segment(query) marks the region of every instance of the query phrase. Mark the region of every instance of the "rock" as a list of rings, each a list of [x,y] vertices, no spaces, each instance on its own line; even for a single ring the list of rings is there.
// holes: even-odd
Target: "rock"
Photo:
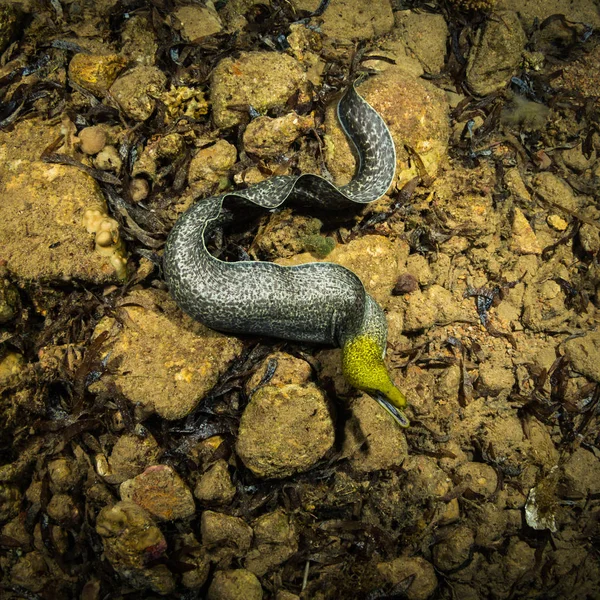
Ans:
[[[484,236],[496,234],[501,224],[498,212],[495,208],[491,192],[494,188],[494,172],[485,163],[473,169],[467,170],[459,166],[443,171],[433,184],[432,188],[436,196],[436,207],[444,216],[445,225],[452,230],[464,230],[480,239]],[[468,241],[461,242],[461,238],[455,236],[441,246],[444,251],[453,254],[463,253],[469,245]],[[452,249],[450,244],[458,244],[457,248]],[[455,193],[457,189],[461,190],[460,194]]]
[[[7,323],[15,317],[20,307],[20,299],[19,294],[16,288],[5,275],[7,274],[6,269],[0,266],[0,325]]]
[[[20,548],[24,551],[28,551],[32,549],[32,535],[27,529],[25,521],[25,514],[17,515],[17,516],[5,524],[1,530],[2,535],[15,539],[19,544]]]
[[[11,569],[10,577],[13,585],[21,586],[27,590],[34,593],[41,592],[47,585],[49,581],[49,574],[47,565],[42,553],[37,551],[32,551],[20,557]]]
[[[477,381],[477,389],[480,394],[491,396],[497,396],[508,397],[515,383],[514,367],[508,358],[508,360],[498,357],[484,362],[479,365],[479,377]]]
[[[211,564],[208,556],[204,548],[199,545],[193,534],[183,534],[178,541],[181,548],[185,548],[185,562],[194,566],[195,569],[187,570],[181,575],[182,583],[187,589],[194,590],[198,590],[204,586],[208,578]]]
[[[444,531],[438,531],[438,535],[441,540],[433,548],[433,561],[436,567],[442,571],[453,571],[458,569],[469,560],[474,543],[474,537],[471,529],[463,525],[459,525]]]
[[[264,386],[256,392],[245,409],[240,422],[236,451],[246,466],[258,477],[285,477],[308,469],[326,454],[334,442],[334,430],[326,398],[322,392],[312,383],[302,385]]]
[[[119,437],[112,449],[108,462],[110,470],[101,476],[110,484],[119,484],[140,474],[148,467],[158,462],[161,451],[154,437],[143,426],[137,425],[135,434],[124,434]]]
[[[504,183],[510,192],[519,199],[524,200],[529,203],[531,200],[531,196],[523,180],[518,168],[514,167],[506,170],[504,174]]]
[[[377,569],[386,582],[390,583],[394,586],[398,586],[404,582],[410,582],[404,593],[408,600],[427,600],[437,588],[437,578],[433,566],[427,561],[420,557],[400,557],[392,561],[377,563]]]
[[[547,217],[547,221],[548,225],[557,231],[561,232],[566,230],[568,226],[568,222],[559,216],[560,215],[552,214]]]
[[[530,254],[541,255],[542,249],[533,230],[521,210],[515,207],[513,212],[512,235],[510,243],[511,250],[519,254]]]
[[[194,496],[202,502],[221,504],[229,504],[234,498],[236,491],[236,487],[232,484],[226,460],[220,459],[211,466],[201,477],[196,485],[194,492]]]
[[[565,303],[566,298],[563,290],[557,282],[549,280],[529,284],[526,286],[523,301],[523,307],[522,322],[524,326],[535,332],[545,331],[550,332],[561,331],[569,320],[574,314],[572,310],[566,308]]]
[[[26,365],[25,360],[22,355],[15,352],[7,351],[0,359],[0,388],[7,388],[17,383],[25,371]]]
[[[300,596],[297,595],[292,593],[285,590],[278,590],[278,591],[275,597],[275,600],[300,600]]]
[[[254,574],[244,569],[237,569],[226,571],[217,571],[210,585],[207,596],[207,600],[262,600],[263,594],[260,582]]]
[[[593,165],[596,155],[594,150],[588,159],[583,153],[582,148],[582,143],[572,148],[562,151],[561,155],[565,164],[570,168],[579,173],[583,172]]]
[[[183,86],[175,86],[171,85],[169,91],[162,93],[160,99],[165,104],[167,111],[165,122],[170,124],[183,117],[188,117],[192,120],[197,120],[207,114],[209,109],[209,105],[203,90],[195,87]]]
[[[346,423],[344,444],[342,451],[344,456],[348,457],[353,468],[359,472],[368,472],[398,467],[404,462],[408,453],[407,443],[403,431],[397,424],[392,416],[374,400],[365,394],[353,401],[351,406],[353,418]]]
[[[249,105],[260,113],[275,107],[283,108],[291,95],[301,87],[306,77],[302,65],[291,56],[273,52],[241,52],[238,58],[225,58],[220,61],[213,72],[212,78],[211,97],[213,108],[213,118],[217,127],[231,127],[241,122],[244,117],[243,113],[229,109],[228,105]]]
[[[314,117],[310,115],[306,116],[300,116],[294,111],[282,117],[274,118],[265,116],[256,118],[249,123],[243,135],[244,149],[248,152],[262,158],[273,158],[286,153],[292,143],[300,136],[315,126]]]
[[[35,119],[20,121],[10,133],[0,132],[0,152],[4,158],[0,165],[0,200],[4,216],[0,223],[0,260],[19,278],[30,280],[63,280],[78,279],[86,282],[105,283],[126,275],[126,254],[120,236],[118,223],[109,216],[104,196],[93,178],[74,167],[26,160],[22,157],[38,156],[60,133],[60,126],[48,126]]]
[[[85,154],[92,155],[96,154],[102,150],[106,144],[107,140],[106,130],[100,126],[91,126],[83,128],[79,133],[78,136],[81,145],[81,149]]]
[[[582,448],[578,448],[565,463],[562,468],[563,474],[560,484],[560,492],[561,496],[569,498],[584,498],[591,494],[596,494],[600,493],[600,462],[596,456],[591,452]]]
[[[411,293],[419,289],[419,282],[416,276],[408,272],[407,272],[400,275],[397,280],[393,290],[393,295],[402,295]]]
[[[551,204],[564,208],[570,211],[577,211],[579,208],[579,201],[574,194],[570,186],[562,179],[550,172],[540,172],[534,177],[533,184],[535,191],[545,200]]]
[[[173,301],[164,293],[147,290],[134,292],[127,297],[127,305],[123,307],[126,315],[122,326],[113,319],[107,318],[100,321],[95,331],[96,336],[107,330],[109,334],[104,357],[110,352],[110,358],[116,365],[110,376],[124,395],[133,403],[140,406],[145,412],[155,412],[165,419],[177,419],[189,414],[216,383],[221,375],[241,351],[242,345],[238,340],[212,331],[182,313]],[[89,389],[99,390],[104,388],[103,378]]]
[[[514,537],[510,539],[506,554],[506,560],[503,566],[503,571],[510,585],[520,579],[527,573],[534,569],[536,562],[536,552],[535,548],[530,547],[527,543],[518,539],[518,537]]]
[[[267,256],[271,258],[288,258],[306,251],[306,240],[320,235],[320,231],[323,224],[320,219],[307,215],[297,214],[289,208],[285,208],[270,215],[268,223],[257,235],[254,241],[260,256]]]
[[[494,494],[498,489],[498,479],[496,471],[490,466],[484,463],[468,462],[459,466],[456,471],[456,475],[458,478],[458,484],[466,485],[471,491],[484,497],[488,498]]]
[[[96,531],[102,538],[105,556],[118,574],[136,589],[149,589],[162,595],[172,593],[175,588],[175,583],[172,575],[164,564],[147,569],[146,564],[161,557],[167,548],[167,544],[161,531],[153,522],[148,512],[133,502],[120,502],[114,505],[103,508],[98,515],[96,522]]]
[[[573,369],[592,380],[600,383],[600,331],[586,333],[586,336],[570,339],[564,344],[565,355]]]
[[[283,352],[274,352],[270,354],[259,364],[254,373],[247,382],[245,388],[246,394],[250,397],[259,386],[267,384],[275,386],[281,386],[291,384],[296,384],[300,385],[307,384],[312,380],[312,369],[310,364],[306,361]],[[267,381],[262,380],[267,377]]]
[[[66,529],[72,529],[77,526],[81,518],[81,512],[71,496],[63,493],[57,493],[52,496],[49,502],[46,510],[49,517]]]
[[[594,225],[590,223],[582,223],[578,233],[579,242],[584,251],[591,255],[596,255],[600,250],[600,233],[597,224],[600,223],[600,212],[592,206],[590,206],[583,210],[583,215],[597,225]]]
[[[122,161],[118,151],[113,145],[107,145],[98,153],[94,160],[94,166],[98,169],[106,171],[113,171],[118,174],[121,169]]]
[[[444,18],[441,14],[419,13],[406,10],[394,12],[394,16],[396,28],[396,32],[400,34],[410,50],[415,54],[424,66],[428,73],[435,74],[440,73],[445,65],[446,49],[448,34],[448,28]]]
[[[589,24],[596,29],[600,27],[600,15],[598,14],[597,5],[593,0],[569,0],[567,5],[564,0],[546,0],[543,2],[524,2],[521,0],[495,0],[496,6],[500,9],[517,11],[524,24],[527,29],[531,29],[534,25],[534,21],[542,22],[552,15],[557,14],[569,14],[569,19],[575,22],[580,22]],[[564,28],[559,27],[562,31],[563,39],[568,39],[569,33],[564,31]]]
[[[20,20],[18,10],[10,4],[6,4],[0,7],[0,53],[2,53],[11,42],[17,32]]]
[[[388,299],[398,277],[398,246],[387,238],[379,235],[365,235],[346,244],[339,245],[324,259],[317,259],[311,253],[304,253],[285,259],[277,259],[276,263],[284,265],[296,265],[311,262],[320,262],[325,261],[339,264],[353,271],[362,281],[368,293],[372,295],[380,304],[384,304]]]
[[[245,567],[256,575],[261,576],[287,560],[298,551],[298,535],[293,524],[285,513],[281,510],[277,510],[259,517],[253,524],[254,536],[253,546],[246,556]]]
[[[178,8],[174,13],[174,17],[179,26],[182,37],[189,42],[197,41],[205,37],[219,33],[222,29],[222,24],[218,14],[211,2],[207,7],[201,6],[189,5]]]
[[[390,130],[396,146],[397,160],[396,187],[400,186],[418,174],[413,160],[408,167],[409,157],[404,146],[409,145],[420,157],[428,174],[434,176],[445,157],[450,133],[448,107],[444,93],[430,83],[415,77],[397,67],[387,69],[376,76],[369,78],[358,86],[358,90],[365,99],[383,118]],[[353,178],[356,168],[356,162],[350,145],[337,120],[337,101],[327,107],[325,145],[327,166],[338,185],[346,184]]]
[[[140,202],[144,200],[148,197],[150,190],[150,186],[147,180],[142,177],[136,177],[131,180],[129,190],[130,195],[133,202]]]
[[[374,0],[368,3],[358,0],[331,0],[327,10],[318,18],[318,22],[322,22],[320,29],[327,38],[342,40],[364,40],[379,36],[389,32],[394,27],[394,18],[391,4],[389,0]],[[296,10],[305,10],[311,12],[315,11],[319,6],[319,0],[293,0],[293,4]]]
[[[18,513],[20,504],[22,499],[22,495],[17,487],[6,483],[0,483],[0,523],[4,523],[14,518]]]
[[[61,492],[65,492],[76,487],[81,479],[82,475],[76,463],[72,458],[66,457],[61,457],[48,462],[48,473],[50,481],[50,488],[53,493]]]
[[[447,474],[441,469],[437,465],[434,459],[424,456],[409,456],[404,463],[403,467],[407,475],[404,490],[408,499],[415,503],[431,502],[445,496],[451,489],[452,483]]]
[[[201,520],[201,535],[202,543],[213,561],[226,564],[234,558],[240,558],[246,555],[250,548],[254,531],[241,519],[224,514],[207,510],[202,513]]]
[[[482,28],[477,31],[475,42],[469,54],[466,73],[467,82],[472,91],[479,96],[485,96],[503,88],[507,85],[511,77],[516,73],[527,39],[516,11],[496,11],[493,18],[488,19]]]
[[[127,116],[137,121],[146,121],[154,111],[156,105],[155,101],[163,92],[166,81],[166,77],[160,69],[150,66],[137,66],[120,76],[112,85],[109,90]]]
[[[195,194],[201,194],[205,196],[218,193],[224,190],[229,184],[229,175],[230,171],[237,159],[237,150],[235,146],[224,140],[219,140],[212,146],[199,150],[191,160],[188,173],[188,181]]]
[[[100,55],[78,53],[73,56],[69,65],[69,77],[78,85],[88,90],[97,95],[102,96],[110,89],[117,77],[126,65],[127,61],[121,56],[116,54]]]
[[[459,319],[468,320],[473,318],[472,309],[464,299],[459,300],[453,296],[452,292],[435,283],[422,292],[418,290],[410,294],[405,295],[402,300],[406,307],[404,318],[404,332],[418,331],[430,328],[437,324],[441,324]]]
[[[147,66],[151,66],[155,64],[155,58],[158,48],[158,44],[155,30],[147,16],[142,14],[133,14],[123,24],[121,34],[121,54],[127,57],[131,61],[137,64]]]
[[[406,269],[408,274],[412,275],[415,280],[422,286],[427,286],[434,282],[434,276],[426,257],[420,254],[413,254],[408,257],[406,264]],[[418,288],[414,288],[411,292]]]
[[[120,487],[121,500],[134,502],[142,507],[159,520],[168,521],[190,517],[195,513],[195,505],[191,491],[180,477],[169,465],[156,465],[147,468],[143,473],[132,479],[123,482]]]

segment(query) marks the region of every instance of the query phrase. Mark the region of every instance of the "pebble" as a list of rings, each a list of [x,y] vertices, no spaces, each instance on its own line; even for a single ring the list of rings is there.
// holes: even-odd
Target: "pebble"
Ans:
[[[199,501],[218,504],[229,504],[233,499],[236,492],[236,487],[232,484],[226,460],[220,459],[211,466],[201,477],[196,485],[194,495]]]
[[[542,249],[531,226],[520,209],[515,207],[513,212],[512,235],[510,243],[511,250],[520,254],[528,254],[541,255]]]
[[[381,575],[385,581],[393,585],[398,585],[405,582],[408,583],[408,587],[402,591],[404,596],[409,600],[427,600],[433,593],[436,589],[438,583],[434,568],[429,562],[420,557],[413,557],[403,556],[389,562],[382,562],[377,564],[377,570]]]
[[[79,53],[73,56],[69,65],[69,76],[75,83],[97,95],[104,95],[114,82],[119,74],[126,65],[126,59],[118,54],[99,55]]]
[[[568,226],[568,222],[559,216],[560,215],[552,214],[547,217],[547,221],[548,225],[557,231],[561,231],[561,232],[566,230]]]
[[[78,137],[80,141],[81,149],[86,155],[94,155],[101,151],[107,143],[107,137],[104,128],[97,126],[92,126],[90,127],[86,127],[79,132]]]
[[[207,600],[262,600],[263,596],[262,588],[258,579],[254,574],[247,570],[243,569],[234,569],[236,570],[220,571],[216,572],[208,590]]]
[[[156,465],[148,468],[141,474],[134,478],[123,482],[120,487],[121,500],[134,502],[144,508],[153,516],[162,521],[171,521],[192,516],[196,509],[192,494],[188,487],[177,473],[169,465]]]

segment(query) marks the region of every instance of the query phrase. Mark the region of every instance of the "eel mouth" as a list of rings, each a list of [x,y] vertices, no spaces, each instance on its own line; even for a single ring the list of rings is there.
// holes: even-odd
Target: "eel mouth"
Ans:
[[[406,428],[410,426],[410,422],[402,410],[392,404],[382,393],[378,392],[369,392],[369,395],[393,417],[400,427]]]

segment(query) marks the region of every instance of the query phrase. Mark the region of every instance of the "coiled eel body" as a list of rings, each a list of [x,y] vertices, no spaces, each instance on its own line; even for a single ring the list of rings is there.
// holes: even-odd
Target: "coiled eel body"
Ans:
[[[240,334],[257,334],[298,341],[339,346],[343,349],[343,371],[350,384],[369,393],[392,414],[400,425],[407,426],[408,422],[402,410],[406,403],[405,397],[393,384],[383,363],[386,347],[387,325],[384,313],[353,272],[337,264],[322,262],[288,267],[261,261],[224,262],[212,256],[206,248],[205,237],[220,216],[225,198],[237,198],[267,209],[274,209],[288,200],[325,209],[342,210],[373,202],[382,197],[394,181],[396,162],[395,146],[390,133],[382,118],[358,93],[352,84],[340,100],[337,109],[338,120],[350,141],[354,144],[359,162],[356,177],[348,184],[339,188],[318,175],[277,176],[248,188],[201,200],[179,218],[168,237],[163,260],[167,284],[174,299],[185,312],[209,327],[221,331]]]

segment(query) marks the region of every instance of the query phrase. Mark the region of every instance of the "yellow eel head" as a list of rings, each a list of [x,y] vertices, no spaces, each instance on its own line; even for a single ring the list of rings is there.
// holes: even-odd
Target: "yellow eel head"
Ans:
[[[402,409],[407,405],[406,397],[394,384],[391,379],[383,360],[384,349],[382,349],[374,337],[367,335],[359,335],[345,342],[343,349],[343,372],[346,379],[352,386],[371,395],[375,400],[391,414],[400,426],[408,427],[410,423]]]

